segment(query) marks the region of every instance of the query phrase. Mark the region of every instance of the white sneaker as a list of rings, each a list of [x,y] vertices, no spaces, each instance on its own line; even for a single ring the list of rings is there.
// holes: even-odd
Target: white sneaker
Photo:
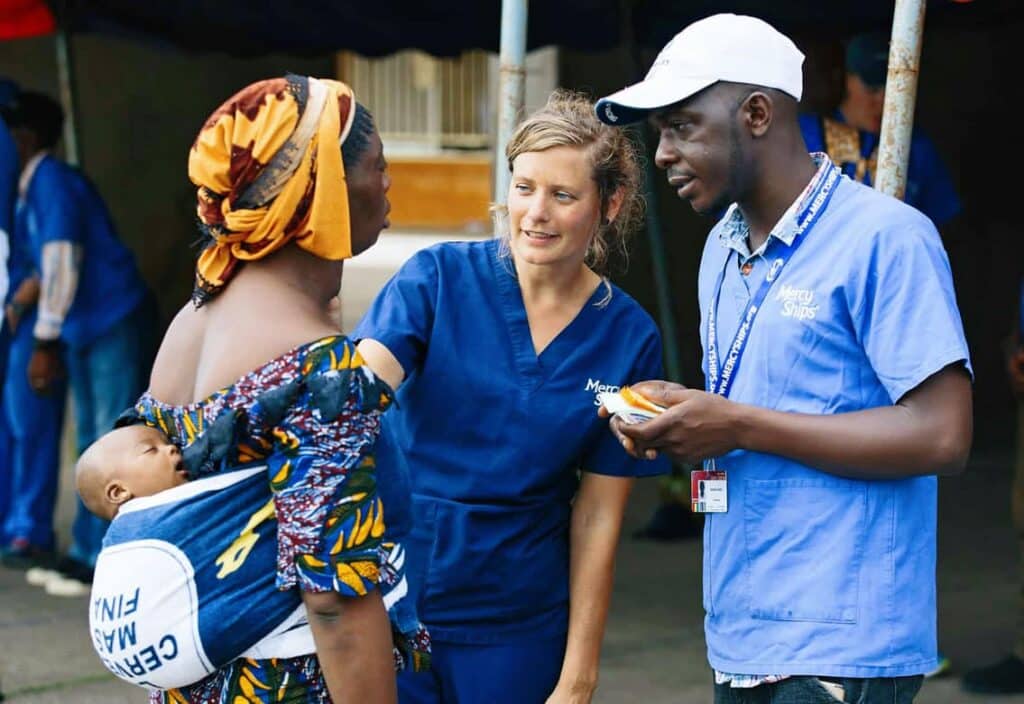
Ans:
[[[56,569],[44,567],[32,567],[26,571],[25,575],[27,583],[33,586],[40,587],[45,587],[51,579],[59,578],[60,574]]]
[[[88,596],[91,591],[91,585],[69,576],[58,574],[53,578],[46,582],[44,587],[47,594],[54,596],[65,597],[77,597]]]

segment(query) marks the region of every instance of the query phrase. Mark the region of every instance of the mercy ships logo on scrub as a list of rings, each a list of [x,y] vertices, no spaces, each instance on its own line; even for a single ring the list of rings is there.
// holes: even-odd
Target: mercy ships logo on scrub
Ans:
[[[780,287],[775,299],[782,302],[780,313],[785,317],[795,318],[802,321],[815,319],[819,306],[814,302],[815,292],[809,289],[801,289],[787,284]]]
[[[600,400],[598,398],[598,394],[606,392],[613,393],[620,391],[620,386],[616,385],[603,384],[600,380],[595,380],[589,377],[585,387],[585,392],[594,393],[594,405],[598,407],[602,405]]]

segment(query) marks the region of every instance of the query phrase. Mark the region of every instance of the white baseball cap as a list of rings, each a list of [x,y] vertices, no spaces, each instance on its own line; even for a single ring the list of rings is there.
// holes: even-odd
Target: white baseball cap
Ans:
[[[791,40],[766,22],[755,17],[724,13],[710,16],[689,25],[680,32],[662,49],[644,80],[599,100],[596,106],[597,117],[607,124],[622,125],[645,119],[651,111],[677,103],[719,81],[751,84],[780,90],[799,100],[802,93],[802,66],[804,55]]]

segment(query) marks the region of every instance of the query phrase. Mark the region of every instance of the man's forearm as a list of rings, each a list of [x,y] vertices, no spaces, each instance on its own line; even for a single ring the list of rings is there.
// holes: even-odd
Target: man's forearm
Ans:
[[[950,370],[925,382],[920,389],[920,394],[907,403],[855,412],[831,415],[815,415],[779,412],[751,406],[737,406],[737,436],[741,448],[784,456],[824,471],[844,477],[885,479],[928,474],[955,474],[963,469],[970,447],[971,431],[970,383],[964,371]]]
[[[38,276],[34,275],[23,280],[15,291],[11,298],[11,302],[19,304],[27,308],[36,304],[38,300],[40,287]]]

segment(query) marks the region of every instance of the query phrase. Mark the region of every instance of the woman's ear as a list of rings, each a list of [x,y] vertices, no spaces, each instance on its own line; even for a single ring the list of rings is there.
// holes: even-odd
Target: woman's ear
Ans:
[[[609,224],[615,220],[623,204],[625,195],[624,189],[620,187],[613,193],[609,199],[608,206],[606,210],[604,224]]]

